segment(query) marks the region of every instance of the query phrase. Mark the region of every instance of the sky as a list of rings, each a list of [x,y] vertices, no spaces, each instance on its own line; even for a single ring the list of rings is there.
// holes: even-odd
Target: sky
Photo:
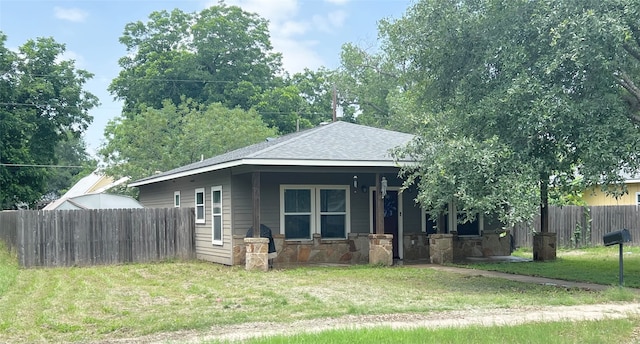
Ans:
[[[120,115],[121,106],[106,89],[120,71],[117,60],[126,54],[125,47],[118,41],[127,23],[139,21],[145,22],[153,11],[180,9],[185,12],[198,12],[210,6],[218,4],[218,0],[80,0],[0,0],[0,29],[7,37],[6,47],[15,50],[28,40],[40,37],[51,37],[66,46],[65,58],[75,60],[77,68],[87,70],[95,75],[84,88],[98,97],[102,105],[89,111],[94,120],[84,135],[89,153],[94,154],[104,142],[104,128],[108,121]],[[291,73],[301,72],[305,67],[315,71],[318,67],[339,68],[341,45],[349,42],[374,52],[377,41],[377,23],[381,18],[396,19],[402,16],[413,1],[409,0],[225,0],[226,5],[237,5],[249,12],[257,13],[270,21],[269,29],[274,50],[283,54],[283,68]]]

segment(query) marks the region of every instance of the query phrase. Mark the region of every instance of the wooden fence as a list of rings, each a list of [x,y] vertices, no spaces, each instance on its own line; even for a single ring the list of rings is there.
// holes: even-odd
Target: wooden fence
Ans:
[[[603,245],[602,237],[607,233],[623,229],[629,229],[632,240],[629,245],[640,246],[640,207],[631,205],[632,206],[599,206],[583,207],[577,206],[549,207],[549,231],[557,233],[557,247],[578,247]],[[536,216],[531,223],[523,223],[515,225],[512,231],[516,247],[533,247],[533,231],[539,231],[540,225],[540,216]]]
[[[190,259],[195,257],[194,226],[194,212],[192,208],[157,208],[151,209],[70,210],[64,211],[21,211],[0,213],[0,235],[10,249],[17,252],[19,264],[24,267],[47,266],[81,266],[135,262],[145,262],[176,258]]]

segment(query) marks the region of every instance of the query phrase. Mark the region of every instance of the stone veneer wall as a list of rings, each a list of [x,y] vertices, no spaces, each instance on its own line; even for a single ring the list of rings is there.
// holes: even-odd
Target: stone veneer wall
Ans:
[[[314,234],[312,241],[284,241],[284,235],[279,234],[274,236],[275,245],[278,256],[274,259],[274,263],[285,264],[333,263],[336,264],[367,264],[369,257],[369,234],[349,233],[348,239],[338,240],[322,240],[319,234]],[[244,236],[234,234],[233,242],[234,265],[245,265],[245,251]]]
[[[427,233],[411,233],[409,234],[405,234],[403,238],[404,257],[403,257],[405,261],[412,261],[429,260],[429,241]]]
[[[479,257],[502,256],[507,256],[511,254],[511,238],[508,231],[502,238],[498,232],[485,232],[480,236],[459,237],[455,232],[450,234],[433,234],[429,236],[430,240],[430,259],[432,263],[437,264],[462,261],[466,257]]]

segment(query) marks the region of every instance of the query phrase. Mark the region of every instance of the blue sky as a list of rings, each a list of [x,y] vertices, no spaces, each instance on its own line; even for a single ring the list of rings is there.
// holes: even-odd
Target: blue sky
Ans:
[[[154,11],[178,8],[186,12],[195,12],[216,4],[217,0],[185,0],[181,1],[159,0],[0,0],[0,30],[8,36],[6,47],[15,49],[30,39],[41,37],[53,37],[57,42],[65,44],[67,49],[66,58],[75,59],[77,67],[96,74],[87,84],[86,89],[99,97],[102,105],[90,112],[95,119],[84,136],[91,154],[104,142],[103,131],[107,122],[120,114],[121,108],[108,92],[107,87],[120,71],[117,60],[125,54],[125,48],[117,41],[127,23],[147,20],[149,14]],[[411,4],[412,0],[225,0],[228,5],[237,5],[248,11],[257,13],[270,21],[271,40],[275,50],[282,53],[284,68],[291,73],[299,72],[305,68],[316,69],[321,66],[332,68],[338,67],[341,44],[351,42],[367,49],[375,49],[377,34],[377,22],[383,18],[399,18]]]

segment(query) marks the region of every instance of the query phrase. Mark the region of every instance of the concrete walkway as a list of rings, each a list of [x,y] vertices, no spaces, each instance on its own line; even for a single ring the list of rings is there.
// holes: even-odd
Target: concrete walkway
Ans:
[[[567,281],[563,280],[540,277],[520,275],[506,273],[493,271],[489,271],[457,267],[447,266],[432,264],[425,264],[409,265],[406,266],[426,268],[453,273],[463,274],[473,276],[479,276],[497,278],[501,278],[520,282],[554,286],[570,289],[571,288],[576,288],[584,290],[602,291],[617,286],[617,283],[610,285],[604,285],[591,283]],[[640,294],[640,289],[632,288],[626,288],[638,294]]]

